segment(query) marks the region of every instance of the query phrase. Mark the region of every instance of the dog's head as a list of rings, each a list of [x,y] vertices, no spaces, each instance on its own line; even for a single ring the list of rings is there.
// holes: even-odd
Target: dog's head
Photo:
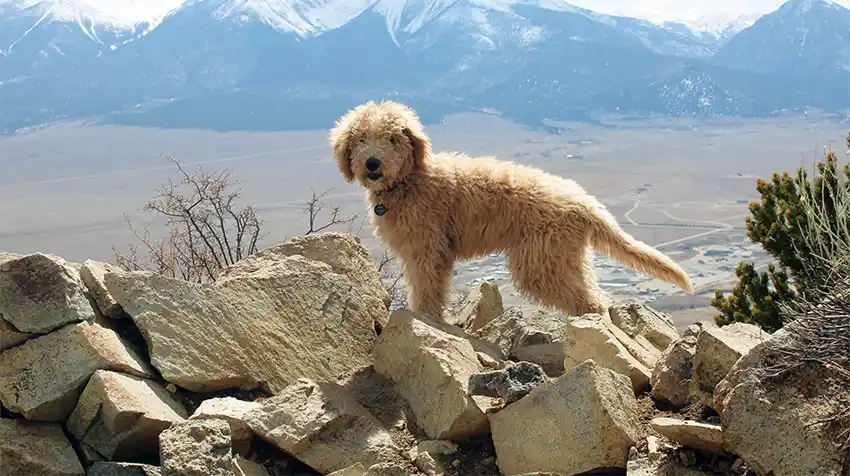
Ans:
[[[355,178],[365,187],[375,191],[380,191],[401,180],[414,171],[424,169],[431,150],[430,142],[416,113],[410,107],[391,101],[374,102],[370,101],[351,110],[337,121],[329,136],[331,148],[340,172],[350,184]]]

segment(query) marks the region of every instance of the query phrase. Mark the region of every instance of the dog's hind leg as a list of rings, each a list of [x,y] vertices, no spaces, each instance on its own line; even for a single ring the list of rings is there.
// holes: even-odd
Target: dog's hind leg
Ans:
[[[563,240],[535,238],[530,242],[509,250],[507,254],[508,267],[512,275],[514,285],[520,294],[541,307],[558,311],[568,316],[578,316],[588,313],[607,315],[609,304],[603,292],[599,286],[590,260],[589,249],[582,245],[576,245],[571,248],[564,245]]]
[[[447,301],[450,288],[453,259],[445,253],[436,253],[430,250],[418,250],[415,256],[402,260],[402,267],[408,290],[408,308],[413,312],[423,314],[436,320],[440,321],[444,320],[443,314]]]

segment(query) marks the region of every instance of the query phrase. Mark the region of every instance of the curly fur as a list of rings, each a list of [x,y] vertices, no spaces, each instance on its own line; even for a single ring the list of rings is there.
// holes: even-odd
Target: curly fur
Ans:
[[[590,247],[606,254],[632,268],[677,285],[689,293],[694,293],[687,274],[668,257],[624,232],[607,209],[574,181],[555,176],[535,168],[490,157],[472,157],[456,152],[432,152],[430,141],[416,113],[405,105],[390,101],[370,101],[349,111],[338,120],[329,135],[330,146],[340,172],[349,183],[357,181],[365,188],[376,236],[384,245],[393,250],[400,262],[408,287],[408,305],[412,311],[441,319],[447,302],[454,262],[492,253],[504,253],[516,289],[526,298],[541,306],[575,316],[591,312],[606,315],[609,304],[598,284],[590,259]],[[366,161],[371,157],[380,160],[379,176],[369,177]],[[370,209],[381,203],[388,209],[384,216],[376,216]]]

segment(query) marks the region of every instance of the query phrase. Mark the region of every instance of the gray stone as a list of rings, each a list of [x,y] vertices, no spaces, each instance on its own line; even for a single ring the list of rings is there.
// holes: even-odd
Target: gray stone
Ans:
[[[507,404],[515,402],[529,393],[538,385],[546,381],[548,377],[539,365],[528,362],[518,362],[520,363],[509,364],[505,369],[471,375],[469,379],[469,394],[503,398]]]

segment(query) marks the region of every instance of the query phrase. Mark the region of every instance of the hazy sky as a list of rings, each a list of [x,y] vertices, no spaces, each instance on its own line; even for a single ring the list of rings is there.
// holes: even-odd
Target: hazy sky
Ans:
[[[758,16],[775,10],[785,2],[781,0],[713,0],[706,2],[679,0],[575,0],[570,2],[578,6],[605,13],[637,17],[657,22],[672,20],[692,20],[700,18],[730,20],[742,16]],[[850,0],[839,0],[836,2],[850,9]]]
[[[775,10],[784,0],[713,0],[700,2],[691,0],[574,0],[569,2],[578,6],[604,13],[631,16],[658,22],[669,20],[685,21],[703,18],[707,20],[700,23],[728,22],[741,16],[756,16]],[[89,3],[105,11],[122,18],[135,17],[142,19],[161,15],[180,4],[184,0],[88,0]],[[836,0],[841,4],[850,8],[850,0]],[[26,3],[30,2],[34,3],[40,0],[18,0]],[[11,0],[0,0],[3,3]]]

